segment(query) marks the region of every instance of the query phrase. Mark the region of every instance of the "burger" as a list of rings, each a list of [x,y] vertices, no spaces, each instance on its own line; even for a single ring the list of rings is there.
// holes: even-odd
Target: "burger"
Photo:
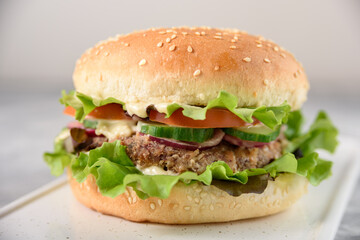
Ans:
[[[300,108],[306,99],[309,86],[303,67],[290,53],[271,41],[236,30],[203,27],[197,28],[180,27],[176,28],[155,28],[114,37],[99,43],[85,52],[77,62],[73,76],[75,91],[63,92],[60,102],[66,106],[64,113],[75,118],[56,136],[54,153],[45,153],[44,158],[54,175],[61,175],[66,167],[71,189],[76,198],[84,205],[99,212],[138,222],[153,222],[169,224],[190,224],[212,222],[223,222],[269,215],[285,210],[306,193],[308,183],[316,186],[331,175],[331,162],[319,158],[316,149],[324,149],[333,153],[337,144],[337,131],[323,110],[319,113],[307,131],[302,130],[303,117]]]

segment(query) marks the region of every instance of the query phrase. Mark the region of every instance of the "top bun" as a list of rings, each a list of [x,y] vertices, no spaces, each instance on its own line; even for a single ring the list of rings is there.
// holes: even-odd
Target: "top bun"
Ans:
[[[309,88],[307,78],[300,63],[288,52],[271,41],[259,36],[253,36],[237,30],[216,29],[204,27],[196,28],[180,27],[168,29],[164,28],[152,29],[115,37],[99,43],[94,47],[85,52],[77,62],[73,77],[76,90],[97,99],[105,99],[109,97],[113,97],[128,104],[150,105],[174,102],[184,104],[203,106],[216,97],[220,91],[224,90],[238,97],[238,107],[275,106],[287,101],[293,110],[299,109],[306,99],[306,95]]]

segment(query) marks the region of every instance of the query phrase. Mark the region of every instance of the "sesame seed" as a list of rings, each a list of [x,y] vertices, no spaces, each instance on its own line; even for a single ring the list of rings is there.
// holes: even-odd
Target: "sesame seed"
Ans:
[[[236,46],[230,46],[230,49],[236,49]]]
[[[220,32],[215,33],[216,35],[221,36],[223,34]]]
[[[177,48],[175,47],[177,46],[173,45],[169,47],[169,51],[173,51]]]
[[[195,32],[195,36],[196,35],[200,36],[202,34],[199,32]]]
[[[203,31],[200,33],[202,37],[203,36],[207,34]]]
[[[188,35],[188,33],[186,32],[182,32],[183,35]]]
[[[255,40],[256,43],[261,44],[262,42],[263,41],[257,40]]]
[[[269,47],[271,47],[271,44],[269,43],[265,44]]]
[[[214,210],[214,206],[211,204],[210,203],[210,207],[209,207],[212,212]]]
[[[294,72],[293,76],[296,78],[297,78],[298,74],[297,72]]]
[[[279,48],[276,46],[272,49],[277,52],[279,51]]]
[[[131,205],[132,201],[132,198],[130,197],[128,197],[128,201]]]
[[[270,63],[271,61],[267,58],[265,58],[262,60],[266,63]]]
[[[269,83],[270,82],[266,79],[263,81],[264,85],[268,85]]]
[[[221,68],[219,66],[215,66],[214,69],[216,71],[217,71]]]
[[[260,48],[261,46],[262,48],[262,44],[257,44],[256,47]]]
[[[222,37],[220,36],[215,36],[212,38],[218,39],[222,39]]]
[[[169,43],[171,42],[171,39],[170,38],[166,38],[166,42]]]
[[[236,204],[235,204],[234,208],[240,208],[242,206],[240,205],[242,204],[238,203]]]
[[[141,61],[140,59],[139,66],[142,66],[146,64],[147,63],[146,59],[142,59]]]
[[[174,35],[171,36],[171,38],[172,40],[176,38],[178,36],[174,34]]]
[[[98,49],[95,53],[95,55],[98,55],[100,52]]]
[[[286,55],[283,53],[281,53],[280,56],[284,58],[286,58]]]
[[[102,45],[98,48],[101,50],[105,47]]]
[[[184,210],[188,211],[192,208],[190,206],[184,206]]]
[[[237,40],[238,40],[238,36],[234,36],[234,39]]]
[[[231,42],[234,43],[237,41],[235,39],[231,39]]]
[[[189,53],[193,52],[193,48],[190,46],[188,46],[187,50]]]
[[[123,44],[127,47],[131,45],[129,43],[125,43]]]
[[[170,29],[169,29],[165,31],[168,33],[170,33],[174,31]]]
[[[148,35],[145,33],[142,35],[145,37]]]
[[[187,199],[190,201],[192,201],[192,197],[189,195],[187,195]]]
[[[159,42],[157,45],[157,47],[161,48],[163,46],[163,42]]]
[[[161,31],[158,33],[162,35],[165,34],[167,33],[164,31]]]
[[[158,205],[161,206],[162,206],[162,202],[163,203],[161,199],[158,199]]]
[[[248,63],[249,61],[250,63],[251,59],[250,57],[246,57],[242,59],[243,61]]]
[[[194,77],[196,77],[200,75],[201,73],[201,72],[198,68],[193,74]]]
[[[111,53],[108,52],[105,52],[104,55],[107,56]]]
[[[153,211],[155,208],[156,207],[154,203],[150,203],[150,207]]]

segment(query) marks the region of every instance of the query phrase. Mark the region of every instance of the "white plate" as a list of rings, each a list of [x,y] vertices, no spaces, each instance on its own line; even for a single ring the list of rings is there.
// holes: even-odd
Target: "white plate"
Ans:
[[[0,209],[0,239],[7,239],[131,239],[225,239],[327,239],[333,239],[352,191],[355,185],[360,166],[356,153],[360,142],[350,137],[341,136],[340,141],[341,143],[336,154],[332,156],[324,153],[320,156],[334,161],[333,176],[317,187],[310,187],[309,193],[290,209],[282,213],[269,217],[218,224],[181,225],[173,226],[154,224],[142,224],[129,222],[118,218],[103,215],[86,208],[76,201],[64,177],[57,180],[31,193]]]

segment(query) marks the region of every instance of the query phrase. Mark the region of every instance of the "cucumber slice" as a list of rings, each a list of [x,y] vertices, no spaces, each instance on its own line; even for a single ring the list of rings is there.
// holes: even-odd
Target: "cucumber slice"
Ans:
[[[222,130],[227,134],[247,141],[266,142],[270,142],[274,140],[279,136],[280,132],[280,126],[274,129],[274,130],[264,125],[257,125],[259,126],[237,128],[226,128]]]
[[[140,132],[156,137],[165,138],[169,138],[181,141],[194,142],[200,143],[204,142],[212,137],[215,129],[209,128],[201,129],[197,128],[193,128],[177,127],[167,125],[139,123]]]
[[[87,128],[96,129],[96,128],[98,124],[99,123],[95,120],[91,120],[85,119],[83,122],[84,127]]]

